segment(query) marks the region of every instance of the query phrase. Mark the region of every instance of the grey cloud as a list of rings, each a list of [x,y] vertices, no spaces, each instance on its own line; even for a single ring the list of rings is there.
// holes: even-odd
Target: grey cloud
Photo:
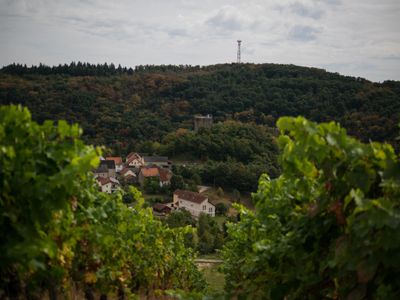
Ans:
[[[334,6],[337,6],[342,4],[342,0],[313,0],[313,2],[318,3],[323,3]]]
[[[377,80],[389,78],[399,80],[400,72],[399,11],[400,7],[399,0],[353,0],[349,1],[337,0],[252,0],[248,1],[230,0],[150,0],[124,0],[120,1],[98,0],[0,0],[0,41],[7,41],[0,44],[0,65],[14,62],[37,63],[41,61],[48,64],[80,60],[99,62],[111,61],[129,65],[148,63],[172,63],[209,64],[225,61],[236,54],[236,39],[243,38],[242,48],[244,60],[262,63],[268,61],[314,66],[331,63],[330,70]],[[371,61],[374,65],[364,65]],[[293,52],[293,43],[297,46]]]
[[[174,28],[172,29],[167,29],[166,32],[167,32],[169,36],[174,37],[188,37],[189,35],[187,31],[185,29],[181,28]]]
[[[378,59],[389,60],[400,60],[400,55],[388,55],[386,56],[378,57]]]
[[[254,26],[256,23],[240,13],[240,12],[233,7],[229,6],[225,6],[218,10],[218,12],[211,17],[206,20],[206,24],[212,27],[217,28],[228,31],[233,31],[242,30]]]
[[[310,26],[299,25],[295,25],[289,32],[289,38],[296,41],[306,42],[314,40],[318,39],[317,38],[317,34],[321,32],[321,30]]]
[[[291,12],[303,17],[307,17],[315,19],[319,19],[324,13],[322,10],[315,7],[310,7],[303,4],[299,2],[295,2],[290,5],[289,8]]]

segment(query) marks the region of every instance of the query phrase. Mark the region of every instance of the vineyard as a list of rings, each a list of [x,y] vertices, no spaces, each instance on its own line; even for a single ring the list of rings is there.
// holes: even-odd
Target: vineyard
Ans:
[[[47,121],[40,125],[33,121],[28,110],[19,106],[5,106],[0,109],[0,299],[82,298],[157,299],[165,297],[185,299],[212,299],[213,295],[208,295],[204,278],[194,263],[195,251],[184,244],[185,235],[194,229],[188,227],[169,228],[153,217],[151,210],[143,207],[143,200],[139,192],[133,188],[128,192],[134,200],[132,208],[122,202],[124,194],[118,193],[110,195],[99,192],[91,172],[98,164],[102,149],[87,145],[80,139],[82,132],[78,125],[69,125],[64,121]],[[400,299],[400,162],[391,145],[372,142],[365,144],[347,135],[345,130],[334,122],[317,124],[302,118],[283,117],[278,119],[281,175],[273,180],[265,174],[260,178],[258,191],[252,195],[256,208],[253,212],[237,204],[240,220],[228,224],[228,235],[222,251],[223,262],[222,269],[225,275],[225,294],[217,297],[224,299]]]
[[[153,218],[151,210],[142,208],[141,194],[134,190],[130,190],[136,204],[130,208],[123,204],[121,193],[113,196],[98,192],[91,170],[98,165],[101,149],[87,146],[80,140],[81,130],[77,125],[68,126],[65,121],[46,122],[42,125],[33,122],[27,109],[13,106],[0,108],[0,191],[1,209],[0,222],[1,226],[0,241],[0,299],[41,299],[47,295],[52,300],[61,295],[71,299],[74,291],[83,298],[93,299],[94,295],[117,295],[121,298],[136,295],[151,298],[162,296],[167,289],[179,289],[185,291],[201,291],[204,287],[204,280],[193,262],[194,254],[192,250],[183,246],[184,235],[190,228],[169,229]]]
[[[224,253],[226,278],[228,295],[254,299],[397,299],[400,295],[400,237],[398,233],[400,228],[400,163],[391,145],[375,143],[363,144],[347,136],[345,130],[333,122],[318,125],[301,117],[295,118],[280,118],[277,125],[281,132],[278,142],[282,151],[280,159],[283,175],[272,181],[265,174],[260,180],[258,191],[253,200],[256,204],[255,214],[241,207],[241,221],[228,228],[230,240],[225,246]]]

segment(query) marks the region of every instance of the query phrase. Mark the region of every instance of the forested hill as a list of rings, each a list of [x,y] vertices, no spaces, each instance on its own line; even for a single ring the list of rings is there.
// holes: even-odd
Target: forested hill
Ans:
[[[138,142],[149,141],[161,141],[167,134],[180,128],[192,128],[193,114],[212,114],[216,122],[231,119],[247,123],[253,123],[274,126],[276,119],[281,116],[294,116],[301,115],[315,121],[337,120],[347,129],[348,133],[364,141],[370,140],[395,142],[398,132],[400,105],[400,82],[390,81],[382,83],[375,83],[359,78],[343,76],[320,69],[278,64],[227,64],[202,67],[196,66],[139,66],[134,69],[130,69],[108,65],[95,65],[76,63],[54,67],[11,65],[4,67],[0,72],[0,104],[20,103],[28,107],[31,111],[35,120],[41,122],[47,119],[65,119],[71,122],[79,122],[84,129],[84,136],[87,142],[110,145],[120,149],[122,153],[132,150]]]

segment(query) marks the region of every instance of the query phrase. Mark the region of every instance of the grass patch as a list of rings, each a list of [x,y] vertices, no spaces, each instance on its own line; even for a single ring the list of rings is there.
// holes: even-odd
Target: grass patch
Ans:
[[[220,264],[212,264],[212,265],[202,268],[201,271],[203,274],[205,278],[208,285],[208,293],[213,294],[222,294],[224,290],[225,280],[225,278],[224,274],[218,271],[219,265]]]

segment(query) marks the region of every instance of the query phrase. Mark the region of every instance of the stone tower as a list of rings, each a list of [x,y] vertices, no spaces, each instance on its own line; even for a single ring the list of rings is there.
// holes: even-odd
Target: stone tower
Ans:
[[[209,128],[212,126],[213,122],[213,117],[209,114],[205,116],[198,115],[194,117],[194,130],[198,132],[199,128]]]

